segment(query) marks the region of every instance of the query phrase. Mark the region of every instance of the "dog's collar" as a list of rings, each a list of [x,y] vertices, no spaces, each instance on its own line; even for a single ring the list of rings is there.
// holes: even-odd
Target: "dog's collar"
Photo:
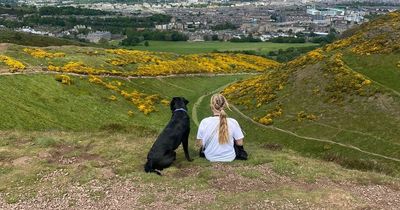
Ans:
[[[175,109],[174,112],[178,111],[182,111],[187,112],[184,108],[177,108],[179,109]]]

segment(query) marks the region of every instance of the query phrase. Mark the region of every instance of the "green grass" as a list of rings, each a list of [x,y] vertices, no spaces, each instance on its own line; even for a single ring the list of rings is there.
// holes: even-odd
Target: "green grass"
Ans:
[[[297,122],[295,116],[286,114],[286,119],[276,118],[274,125],[280,128],[288,130],[304,136],[325,139],[352,145],[360,148],[364,150],[396,158],[400,157],[399,150],[400,146],[397,138],[399,129],[391,129],[399,126],[395,122],[389,121],[378,114],[373,116],[374,121],[363,118],[354,122],[342,115],[336,115],[334,119],[343,119],[338,122],[330,120],[320,120],[319,123],[325,123],[331,126],[336,126],[337,128],[324,127],[312,122]],[[255,125],[234,112],[228,112],[228,114],[237,119],[240,123],[245,133],[245,142],[249,144],[257,144],[261,147],[265,147],[268,144],[282,145],[283,148],[290,149],[298,152],[305,156],[310,157],[317,158],[338,163],[345,167],[349,168],[370,171],[376,171],[398,176],[400,169],[400,164],[397,162],[378,157],[365,154],[353,149],[343,147],[338,145],[305,139],[271,129],[260,127]],[[294,99],[287,99],[284,104],[284,112],[288,112],[288,109],[302,110],[301,102],[298,98]],[[346,127],[350,130],[353,129],[375,134],[382,137],[385,140],[378,140],[374,138],[356,133],[343,131],[340,132],[340,127]],[[209,115],[208,105],[209,97],[206,97],[200,107],[204,107],[200,113],[200,119]],[[315,105],[310,105],[309,109],[317,108],[318,104],[315,101],[315,97],[305,97],[301,100],[311,100],[307,103]],[[334,106],[330,109],[337,109],[337,113],[346,113],[342,107],[336,107]],[[375,125],[375,129],[367,130],[370,123]],[[357,127],[350,128],[350,124],[355,124]],[[288,166],[283,164],[277,168]],[[387,136],[387,132],[392,133]],[[255,153],[250,150],[250,154]],[[271,107],[276,106],[272,104]]]
[[[285,43],[257,42],[255,43],[245,43],[223,42],[216,41],[194,42],[183,42],[161,41],[149,41],[150,46],[140,46],[130,47],[130,49],[144,50],[162,52],[172,52],[181,54],[185,54],[206,53],[216,51],[239,51],[250,50],[265,54],[271,51],[282,49],[286,49],[292,47],[296,47],[315,46],[318,44],[308,43],[303,44]]]
[[[358,56],[350,53],[345,55],[345,60],[346,64],[350,66],[354,70],[367,76],[373,80],[382,84],[400,93],[400,85],[399,81],[400,75],[400,68],[397,66],[400,61],[400,54],[378,55]]]
[[[141,130],[144,135],[160,131],[165,125],[170,116],[169,108],[162,105],[156,105],[158,111],[147,116],[138,111],[132,104],[119,96],[116,102],[106,99],[111,95],[117,95],[112,91],[97,85],[88,83],[87,78],[73,77],[73,85],[69,86],[63,85],[55,80],[54,76],[44,75],[16,75],[0,77],[0,97],[4,103],[0,104],[2,115],[0,122],[0,130],[7,130],[14,129],[21,130],[45,130],[83,131],[90,132],[104,131],[116,133],[128,133],[133,130]],[[395,129],[398,125],[387,112],[380,111],[372,104],[368,104],[361,100],[346,106],[322,103],[311,96],[298,99],[295,94],[306,94],[293,92],[297,93],[278,102],[283,104],[284,116],[276,119],[274,125],[304,136],[324,139],[355,146],[363,150],[396,158],[400,158],[398,136],[399,129]],[[337,145],[300,138],[288,134],[254,125],[234,112],[229,113],[239,119],[246,134],[246,140],[258,144],[276,144],[297,151],[306,156],[319,158],[339,163],[346,167],[364,170],[372,170],[395,175],[400,169],[400,165],[396,162],[373,156]],[[149,94],[158,94],[166,99],[175,96],[184,96],[190,101],[189,106],[190,114],[194,103],[201,95],[209,94],[217,88],[236,80],[248,76],[219,76],[217,77],[204,77],[150,78],[134,79],[129,82],[120,80],[124,83],[123,89],[128,90],[136,89]],[[325,114],[318,121],[314,122],[309,121],[299,122],[295,119],[298,111],[304,111],[308,113]],[[134,156],[125,156],[126,146],[103,153],[107,158],[116,156],[128,162],[134,161]],[[36,145],[45,148],[58,145],[61,140],[43,137],[34,140]],[[199,120],[210,115],[209,97],[204,98],[199,107],[198,116]],[[198,128],[192,121],[191,139],[195,136]],[[353,119],[346,118],[343,114],[350,109],[353,110]],[[130,167],[122,166],[116,170],[124,173],[129,171]],[[255,157],[252,161],[256,164],[262,164],[266,162]],[[250,116],[257,115],[257,112],[244,111]],[[127,114],[129,110],[135,111],[132,118]],[[356,132],[364,132],[369,135],[363,135]],[[275,102],[267,106],[274,107]],[[297,88],[299,91],[307,87]],[[6,158],[8,153],[3,153]]]
[[[140,125],[158,130],[164,126],[165,122],[170,116],[169,107],[162,105],[156,107],[159,111],[146,116],[138,111],[136,107],[113,91],[109,90],[97,85],[89,83],[86,77],[72,77],[73,85],[68,86],[60,83],[55,80],[54,76],[44,75],[19,75],[17,76],[6,76],[0,77],[0,97],[3,102],[0,106],[2,114],[0,129],[4,130],[11,129],[34,130],[73,130],[77,131],[82,130],[92,130],[107,129],[110,125],[117,124],[123,125],[121,129],[128,127]],[[129,82],[121,80],[124,84],[122,89],[129,90],[137,89],[142,92],[150,94],[158,94],[168,100],[174,96],[185,96],[192,104],[201,95],[218,87],[246,76],[239,76],[235,77],[227,76],[220,76],[218,77],[194,77],[189,79],[181,78],[146,79],[134,79]],[[112,101],[107,98],[113,95],[117,95],[117,101]],[[130,109],[134,112],[133,118],[127,114]],[[196,91],[191,90],[192,84],[196,84]],[[145,122],[144,126],[141,122]]]

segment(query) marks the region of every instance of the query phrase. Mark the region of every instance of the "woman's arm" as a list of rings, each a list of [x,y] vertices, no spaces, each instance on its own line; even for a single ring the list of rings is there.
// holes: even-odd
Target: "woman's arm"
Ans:
[[[235,140],[235,144],[239,146],[243,146],[243,138],[241,139]]]

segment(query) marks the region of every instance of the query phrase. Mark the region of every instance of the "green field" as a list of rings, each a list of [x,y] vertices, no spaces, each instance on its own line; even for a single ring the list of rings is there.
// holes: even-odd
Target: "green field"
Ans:
[[[149,41],[149,47],[144,46],[140,46],[130,47],[130,49],[145,50],[152,51],[167,52],[171,52],[183,54],[206,53],[216,51],[239,51],[250,50],[265,54],[271,51],[282,49],[286,49],[292,47],[296,47],[317,46],[317,44],[309,43],[300,44],[294,43],[275,43],[267,42],[245,43],[223,42],[216,41],[194,42],[183,42],[161,41]]]

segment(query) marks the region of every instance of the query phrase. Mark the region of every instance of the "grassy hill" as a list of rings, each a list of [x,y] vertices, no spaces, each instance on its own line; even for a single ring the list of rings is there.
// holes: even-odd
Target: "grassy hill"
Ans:
[[[94,44],[89,43],[85,43],[71,40],[59,38],[31,34],[19,32],[12,31],[7,29],[0,29],[0,43],[11,43],[28,46],[35,46],[39,47],[54,46],[71,45],[82,46],[94,46]]]
[[[119,208],[193,208],[216,209],[224,208],[287,209],[359,209],[396,209],[400,204],[400,141],[400,97],[397,83],[400,57],[395,48],[387,49],[395,45],[394,41],[382,42],[382,50],[363,53],[372,47],[360,48],[364,36],[373,39],[374,29],[393,27],[390,37],[397,32],[397,16],[395,12],[383,21],[369,23],[356,32],[357,39],[350,37],[309,53],[284,65],[256,56],[214,53],[190,55],[129,50],[109,50],[87,47],[60,47],[32,48],[18,45],[2,44],[0,59],[0,182],[0,209],[23,208]],[[245,133],[245,147],[250,155],[248,161],[236,161],[226,164],[209,162],[197,157],[197,149],[193,144],[199,120],[210,115],[208,104],[211,94],[223,90],[234,106],[227,114],[238,120]],[[174,96],[185,96],[189,101],[189,112],[191,119],[190,153],[195,158],[194,162],[186,162],[180,147],[177,152],[177,159],[171,168],[166,169],[162,177],[142,172],[146,155],[154,140],[171,116],[167,102]]]
[[[400,74],[398,63],[400,59],[396,40],[400,37],[399,18],[399,12],[391,14],[364,25],[352,36],[311,52],[270,72],[232,85],[225,90],[225,94],[248,116],[252,122],[273,130],[284,130],[288,134],[294,137],[301,137],[302,141],[290,139],[284,141],[280,138],[269,138],[267,132],[265,136],[267,142],[276,143],[280,142],[304,154],[335,162],[347,167],[365,170],[376,170],[397,176],[399,172],[400,144],[400,98],[398,82]]]
[[[396,178],[373,172],[362,172],[354,170],[348,170],[333,163],[308,158],[284,143],[296,141],[302,142],[309,151],[321,145],[277,131],[256,126],[235,111],[227,113],[240,122],[246,135],[246,148],[251,158],[246,162],[237,161],[227,164],[213,164],[196,156],[197,150],[190,142],[190,153],[196,160],[190,163],[184,160],[183,151],[179,147],[177,160],[171,168],[165,170],[163,178],[153,174],[144,174],[143,167],[147,152],[159,132],[171,116],[168,107],[161,104],[156,105],[157,111],[146,115],[138,110],[132,103],[117,95],[115,91],[88,81],[87,77],[71,76],[73,84],[69,85],[57,81],[55,75],[13,75],[0,77],[3,116],[1,120],[0,143],[0,207],[5,209],[30,207],[35,208],[45,208],[49,206],[64,208],[84,208],[89,205],[96,209],[111,205],[117,208],[160,206],[194,208],[214,209],[220,207],[239,208],[244,206],[258,208],[333,208],[337,209],[356,208],[390,208],[396,206],[400,181]],[[108,78],[123,83],[121,88],[140,90],[149,94],[157,94],[167,97],[183,95],[189,99],[189,113],[192,120],[191,143],[196,133],[197,127],[196,120],[210,115],[208,103],[211,94],[227,84],[250,77],[250,75],[237,75],[239,76],[151,78],[134,79],[130,81]],[[234,202],[228,201],[239,193],[240,197]],[[382,198],[381,202],[372,201],[374,196]],[[110,100],[110,95],[116,95],[118,100]],[[380,191],[374,192],[375,188],[383,189],[385,197]],[[357,154],[360,159],[369,157],[363,154]],[[202,203],[204,199],[208,200],[207,204]],[[354,153],[350,148],[347,152]],[[172,192],[176,197],[170,197]]]
[[[40,48],[32,48],[16,45],[7,45],[3,55],[24,65],[20,68],[15,68],[11,67],[9,71],[48,71],[70,73],[98,75],[108,75],[128,77],[129,76],[149,76],[179,74],[202,73],[217,73],[262,72],[269,68],[273,68],[280,65],[278,62],[257,56],[241,54],[213,53],[182,55],[164,52],[154,52],[133,50],[117,49],[81,48],[75,46],[71,46]],[[6,67],[2,71],[8,71]]]

